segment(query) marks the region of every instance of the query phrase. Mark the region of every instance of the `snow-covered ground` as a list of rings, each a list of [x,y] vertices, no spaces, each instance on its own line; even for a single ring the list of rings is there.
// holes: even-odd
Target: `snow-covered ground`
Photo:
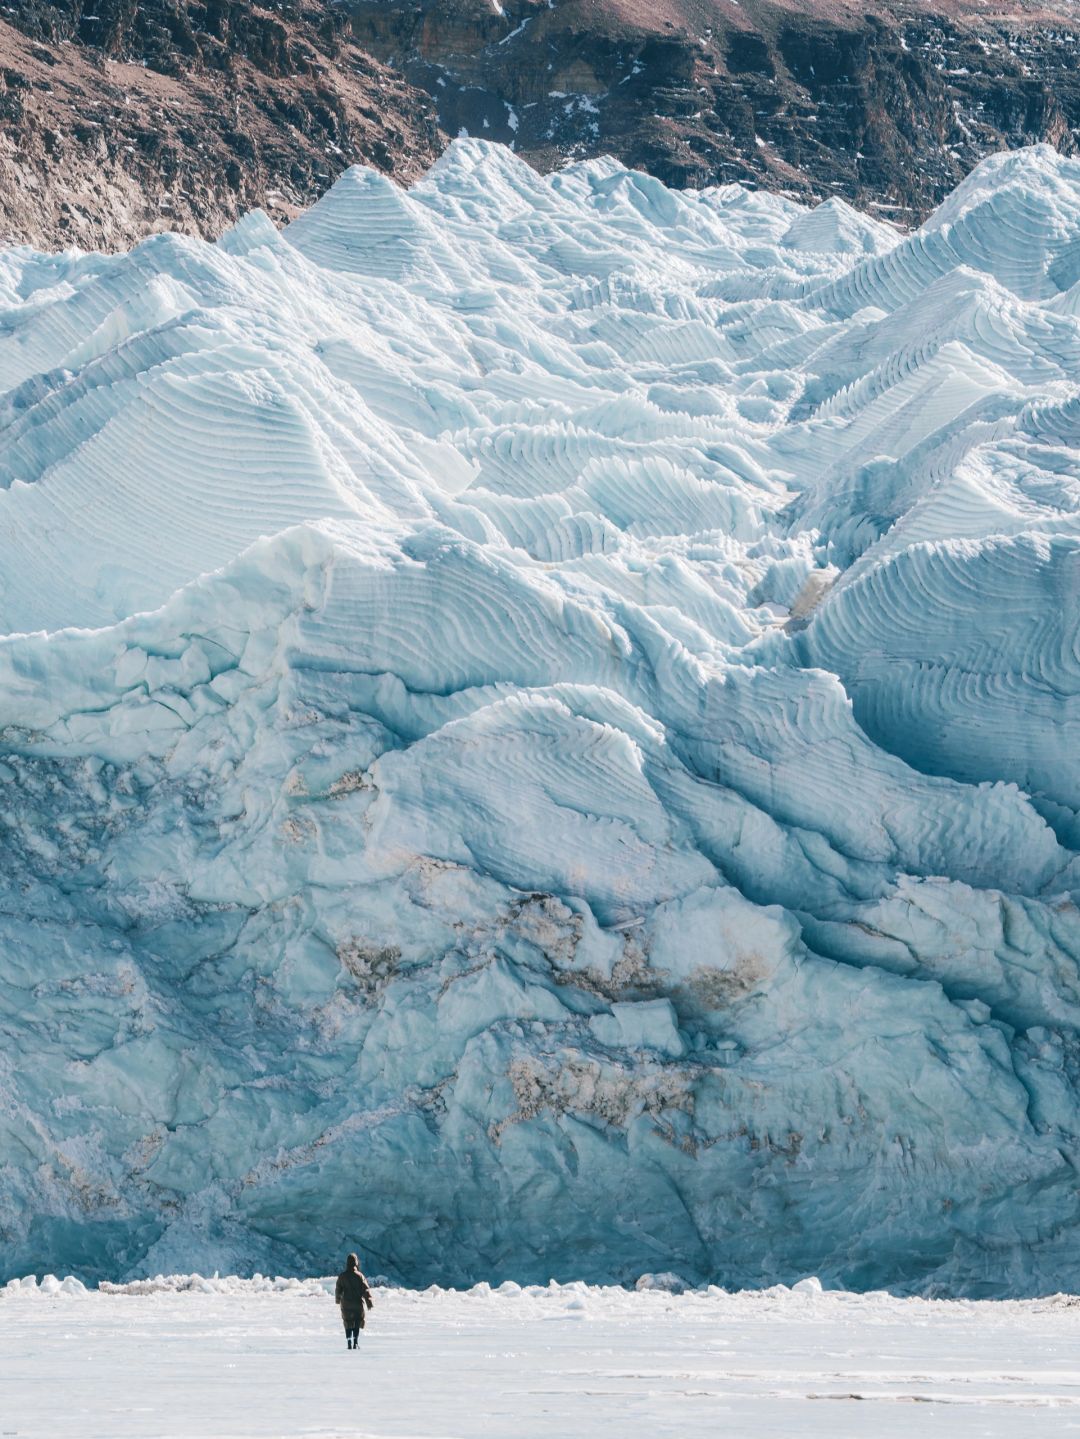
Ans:
[[[317,1280],[276,1292],[225,1280],[220,1291],[66,1295],[10,1294],[0,1299],[0,1352],[3,1356],[2,1427],[4,1435],[124,1439],[257,1439],[261,1436],[410,1436],[425,1439],[630,1439],[634,1436],[771,1436],[1054,1435],[1080,1432],[1080,1302],[1068,1296],[1029,1302],[943,1302],[783,1289],[730,1295],[719,1290],[679,1295],[571,1285],[501,1291],[380,1291],[359,1354],[347,1352],[334,1304]]]

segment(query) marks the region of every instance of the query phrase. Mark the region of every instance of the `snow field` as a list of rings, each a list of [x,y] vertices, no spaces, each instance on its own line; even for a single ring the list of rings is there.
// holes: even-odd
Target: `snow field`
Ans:
[[[0,1347],[5,1355],[3,1432],[53,1439],[254,1439],[316,1435],[337,1439],[570,1439],[620,1439],[637,1432],[690,1439],[724,1433],[739,1439],[799,1436],[1019,1436],[1075,1433],[1080,1420],[1080,1309],[1066,1296],[1035,1302],[943,1302],[821,1292],[814,1281],[750,1294],[634,1292],[579,1284],[422,1292],[380,1289],[357,1355],[347,1352],[329,1281],[292,1281],[275,1292],[268,1282],[178,1280],[196,1284],[188,1292],[46,1294],[6,1291],[0,1299]]]

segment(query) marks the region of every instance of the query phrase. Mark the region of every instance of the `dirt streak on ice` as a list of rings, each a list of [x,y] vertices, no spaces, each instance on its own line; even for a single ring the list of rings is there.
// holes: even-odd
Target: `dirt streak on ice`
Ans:
[[[348,1353],[326,1281],[173,1278],[87,1292],[75,1281],[14,1282],[0,1293],[0,1428],[4,1435],[125,1439],[231,1439],[235,1436],[411,1436],[415,1439],[623,1439],[627,1435],[888,1436],[930,1431],[950,1435],[1019,1435],[1080,1433],[1080,1301],[1067,1296],[1025,1302],[953,1302],[820,1292],[815,1281],[755,1293],[631,1291],[582,1285],[416,1292],[381,1289],[359,1354]]]

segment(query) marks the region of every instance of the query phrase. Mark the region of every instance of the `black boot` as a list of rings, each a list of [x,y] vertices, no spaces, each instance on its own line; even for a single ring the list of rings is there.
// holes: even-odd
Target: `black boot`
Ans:
[[[353,1346],[353,1343],[351,1337],[347,1336],[347,1346],[350,1350]]]

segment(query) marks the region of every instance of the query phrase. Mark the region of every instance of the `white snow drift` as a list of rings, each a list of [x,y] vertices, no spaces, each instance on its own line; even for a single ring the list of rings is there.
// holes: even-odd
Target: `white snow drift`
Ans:
[[[458,142],[411,192],[356,169],[282,235],[254,214],[216,245],[161,234],[124,256],[0,254],[0,886],[0,1254],[7,1274],[62,1267],[90,1277],[194,1266],[304,1270],[359,1242],[369,1267],[411,1282],[635,1277],[646,1269],[750,1285],[810,1272],[847,1284],[1023,1293],[1078,1285],[1080,851],[1080,164],[1037,149],[987,161],[919,232],[904,238],[833,200],[813,211],[734,187],[683,195],[605,161],[540,178],[504,149]]]

